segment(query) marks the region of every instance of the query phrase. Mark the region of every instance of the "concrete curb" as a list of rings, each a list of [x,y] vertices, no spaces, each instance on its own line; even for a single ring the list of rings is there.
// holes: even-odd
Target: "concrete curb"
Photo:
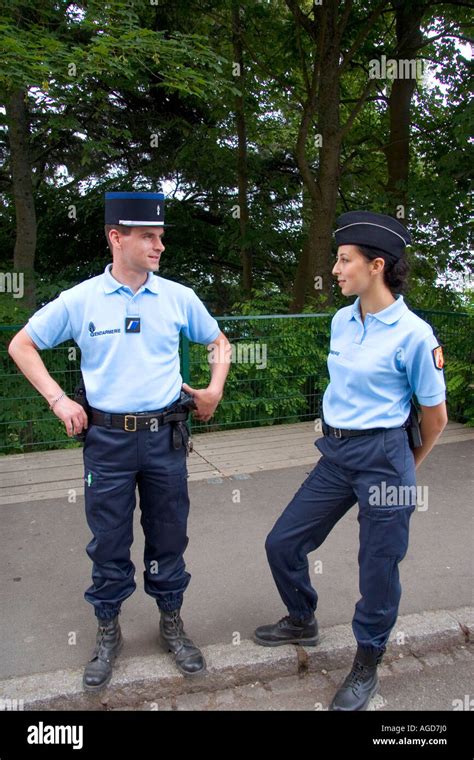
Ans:
[[[266,681],[285,676],[293,676],[304,670],[312,672],[342,668],[351,665],[354,656],[355,646],[351,625],[339,625],[321,632],[321,643],[316,647],[285,646],[273,648],[261,647],[246,639],[238,645],[226,644],[211,645],[202,649],[209,669],[206,675],[186,678],[177,672],[170,655],[164,654],[118,660],[109,687],[97,695],[86,694],[82,688],[82,670],[64,670],[21,677],[14,677],[0,681],[0,709],[18,709],[17,705],[26,710],[103,710],[121,707],[130,707],[146,701],[200,691],[216,691],[258,680]],[[470,642],[470,632],[474,631],[474,607],[464,607],[454,610],[429,611],[400,617],[390,639],[384,662],[389,662],[409,654],[417,656]]]

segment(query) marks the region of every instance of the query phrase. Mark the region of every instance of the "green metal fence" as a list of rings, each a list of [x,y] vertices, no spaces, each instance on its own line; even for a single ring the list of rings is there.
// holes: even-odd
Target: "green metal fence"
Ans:
[[[317,418],[321,398],[328,381],[326,363],[332,314],[271,315],[218,318],[219,325],[232,344],[233,362],[226,385],[225,396],[210,423],[193,423],[193,432],[262,426],[310,420]],[[66,437],[63,425],[49,410],[45,401],[18,371],[7,352],[8,342],[20,326],[0,325],[0,366],[2,390],[0,396],[0,453],[10,454],[80,445]],[[448,409],[450,419],[474,425],[472,359],[474,352],[472,314],[417,310],[417,314],[430,323],[444,349],[446,360],[445,372],[448,390]],[[40,353],[48,369],[68,395],[72,395],[80,370],[80,350],[71,342]],[[196,388],[205,387],[209,380],[209,357],[207,347],[191,343],[182,334],[180,344],[181,370],[184,381]]]

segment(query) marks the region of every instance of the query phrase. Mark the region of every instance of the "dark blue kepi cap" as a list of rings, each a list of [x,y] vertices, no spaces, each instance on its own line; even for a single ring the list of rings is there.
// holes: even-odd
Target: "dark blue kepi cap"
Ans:
[[[391,216],[367,211],[351,211],[341,215],[336,219],[337,229],[334,233],[337,245],[358,245],[371,247],[379,249],[389,254],[396,259],[400,258],[404,253],[406,246],[411,244],[411,235],[402,224]]]
[[[165,224],[165,197],[163,193],[143,192],[106,192],[105,197],[105,224],[118,224],[126,226],[170,226]]]

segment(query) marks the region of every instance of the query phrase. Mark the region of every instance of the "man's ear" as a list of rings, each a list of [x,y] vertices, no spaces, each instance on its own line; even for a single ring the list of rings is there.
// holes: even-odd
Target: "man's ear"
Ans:
[[[114,228],[109,231],[109,239],[112,245],[113,244],[118,244],[119,240],[119,232]]]

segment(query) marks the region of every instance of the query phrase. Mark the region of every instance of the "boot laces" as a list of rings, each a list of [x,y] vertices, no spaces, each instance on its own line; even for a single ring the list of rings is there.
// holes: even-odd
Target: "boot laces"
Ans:
[[[115,627],[113,620],[110,620],[103,623],[99,623],[98,633],[99,645],[103,642],[107,635],[114,633]]]
[[[171,614],[171,618],[170,622],[173,627],[176,631],[178,633],[183,633],[184,625],[182,620],[181,620],[179,611],[173,611]]]
[[[357,689],[361,684],[364,673],[366,669],[365,666],[360,663],[356,662],[353,667],[347,679],[347,686],[352,688],[353,693],[356,694]]]
[[[297,622],[289,615],[287,615],[279,620],[277,624],[278,627],[285,627],[287,623],[288,624],[292,626],[304,627],[304,625],[302,621]]]
[[[109,657],[104,653],[107,651],[105,647],[103,647],[107,634],[111,632],[112,625],[112,621],[108,621],[104,623],[99,623],[96,642],[96,646],[95,650],[94,655],[91,661],[95,660],[99,658],[99,656],[109,662]]]

